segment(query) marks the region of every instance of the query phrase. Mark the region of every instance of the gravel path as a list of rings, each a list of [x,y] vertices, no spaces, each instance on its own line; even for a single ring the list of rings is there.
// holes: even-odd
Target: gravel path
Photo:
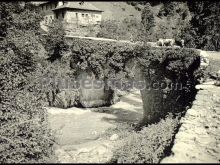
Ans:
[[[220,161],[220,100],[220,87],[214,86],[212,82],[208,82],[195,86],[199,90],[196,96],[196,100],[193,102],[193,106],[187,111],[185,117],[182,118],[181,121],[182,124],[177,134],[174,142],[174,146],[172,148],[172,155],[163,159],[160,163],[219,163]]]

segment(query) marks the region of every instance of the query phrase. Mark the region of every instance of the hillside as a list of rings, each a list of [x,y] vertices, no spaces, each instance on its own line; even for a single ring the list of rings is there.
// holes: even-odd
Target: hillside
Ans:
[[[98,8],[103,10],[103,20],[109,20],[107,19],[116,20],[123,20],[125,18],[134,18],[138,20],[141,20],[141,12],[135,9],[133,6],[129,5],[125,2],[89,2],[91,3]]]

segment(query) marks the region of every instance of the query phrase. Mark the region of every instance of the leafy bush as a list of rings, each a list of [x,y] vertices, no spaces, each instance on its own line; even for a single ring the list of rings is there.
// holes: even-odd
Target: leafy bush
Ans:
[[[73,45],[71,47],[70,62],[71,68],[75,69],[76,70],[75,74],[79,73],[76,71],[88,70],[88,71],[92,70],[96,77],[101,79],[106,78],[114,78],[118,75],[124,74],[122,72],[125,68],[125,62],[131,58],[136,56],[134,51],[135,45],[130,44],[126,43],[111,42],[107,41],[98,41],[82,39],[73,39],[72,41]]]
[[[64,85],[66,80],[69,81],[73,76],[74,70],[70,68],[68,54],[69,47],[66,40],[65,36],[65,32],[62,23],[56,20],[57,21],[53,21],[49,26],[49,29],[47,35],[46,35],[42,38],[43,44],[46,50],[47,56],[47,60],[41,62],[43,66],[41,66],[45,69],[42,71],[41,79],[42,79],[41,83],[43,83],[41,87],[42,87],[47,96],[45,102],[49,103],[49,106],[54,106],[62,108],[66,108],[74,106],[78,104],[78,100],[77,99],[78,95],[78,91],[74,90],[65,89]]]
[[[63,108],[65,108],[75,106],[78,104],[77,99],[78,95],[78,91],[76,90],[72,90],[67,87],[65,83],[70,81],[70,79],[74,78],[73,74],[75,73],[74,69],[70,69],[69,60],[67,56],[62,56],[61,60],[57,60],[53,62],[47,61],[42,62],[42,72],[40,77],[41,87],[44,92],[46,95],[44,102],[48,104],[46,105],[53,106]]]
[[[57,21],[53,21],[49,26],[49,29],[47,35],[44,36],[45,47],[48,53],[48,56],[51,61],[55,61],[56,59],[60,59],[66,52],[68,50],[68,46],[66,42],[65,36],[65,32],[62,23],[56,20]]]
[[[172,116],[168,116],[165,120],[161,120],[160,122],[156,124],[148,125],[148,127],[144,127],[141,131],[137,132],[131,132],[126,134],[127,138],[124,138],[115,149],[113,153],[114,153],[111,162],[112,163],[159,163],[161,159],[165,156],[171,145],[176,131],[178,127],[179,122],[178,118],[173,118]]]
[[[52,152],[53,139],[47,126],[46,114],[42,100],[43,100],[45,96],[39,87],[39,83],[35,80],[39,77],[41,68],[38,63],[39,54],[41,47],[38,36],[38,33],[40,17],[31,4],[27,3],[23,6],[18,2],[5,2],[0,5],[1,8],[0,13],[3,19],[1,21],[0,28],[4,30],[5,34],[0,34],[2,38],[0,42],[0,71],[1,69],[0,78],[0,84],[1,88],[0,93],[0,124],[1,128],[0,133],[0,163],[16,163],[47,162]]]

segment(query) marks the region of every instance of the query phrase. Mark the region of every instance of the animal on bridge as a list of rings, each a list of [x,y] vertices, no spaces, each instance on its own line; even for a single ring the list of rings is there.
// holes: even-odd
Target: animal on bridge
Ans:
[[[170,39],[163,39],[161,38],[156,42],[158,46],[163,46],[161,47],[165,46],[178,47],[184,47],[184,40],[180,40]]]
[[[164,39],[160,38],[157,43],[159,47],[160,46],[173,46],[175,42],[175,40],[173,39]]]

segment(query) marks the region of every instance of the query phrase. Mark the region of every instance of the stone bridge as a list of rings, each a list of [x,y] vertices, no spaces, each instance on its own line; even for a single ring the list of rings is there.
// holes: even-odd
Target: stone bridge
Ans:
[[[154,87],[150,86],[151,89],[145,88],[140,90],[143,102],[144,112],[144,117],[143,121],[146,121],[150,123],[155,121],[161,117],[165,115],[174,107],[173,110],[176,108],[179,108],[174,105],[175,104],[172,99],[174,99],[174,95],[178,96],[178,91],[173,92],[172,95],[171,100],[167,100],[164,103],[164,97],[166,97],[164,93],[166,90],[153,89]],[[88,89],[88,87],[80,87],[79,91],[79,98],[81,106],[87,108],[93,107],[108,106],[116,102],[117,101],[117,97],[121,92],[121,90],[112,90],[106,89],[105,83],[101,88],[96,88],[93,86]],[[126,68],[130,71],[133,76],[130,80],[134,80],[134,82],[139,82],[144,83],[149,82],[146,76],[144,69],[138,63],[136,59],[130,59],[126,64]],[[80,82],[92,82],[97,81],[92,71],[82,71],[77,78]],[[81,38],[91,40],[97,40],[113,42],[124,42],[132,44],[143,44],[137,41],[137,43],[133,43],[129,41],[121,41],[103,38],[88,37],[70,36],[66,36],[67,40],[71,41],[73,37],[74,38]],[[172,81],[167,79],[163,76],[163,80],[156,84],[155,83],[155,88],[158,88],[164,80],[172,85]],[[168,111],[164,111],[165,109],[169,109]],[[66,93],[71,92],[70,90]],[[177,100],[180,98],[175,98]],[[65,95],[65,92],[62,93]],[[154,85],[154,84],[150,84],[150,85]],[[170,102],[168,106],[168,102]],[[155,113],[155,109],[157,110]],[[106,82],[101,82],[104,83]]]

